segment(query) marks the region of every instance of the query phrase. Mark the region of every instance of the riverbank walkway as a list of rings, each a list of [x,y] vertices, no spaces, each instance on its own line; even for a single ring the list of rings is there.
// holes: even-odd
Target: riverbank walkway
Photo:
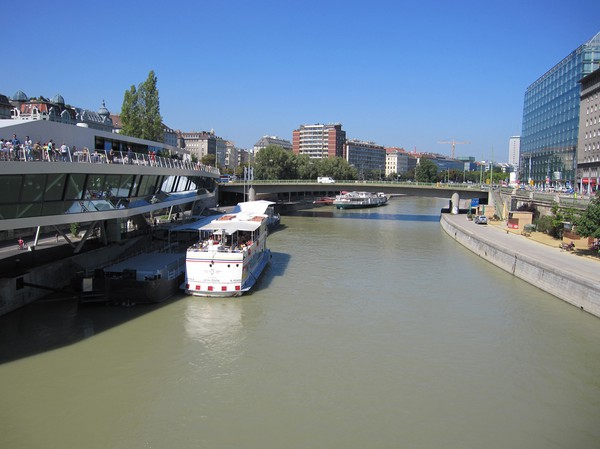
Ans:
[[[504,222],[497,222],[482,226],[466,219],[466,215],[456,215],[444,214],[441,220],[446,220],[450,225],[459,230],[468,238],[481,241],[497,248],[502,248],[503,252],[515,254],[515,258],[520,256],[539,269],[547,271],[567,279],[571,282],[591,286],[596,297],[600,299],[600,256],[592,255],[590,251],[570,251],[562,250],[559,246],[561,242],[542,233],[535,232],[529,238],[516,231],[508,230]],[[569,302],[570,300],[562,297],[547,285],[547,280],[540,279],[537,285],[535,280],[524,280]],[[488,260],[494,264],[493,256],[489,255]],[[600,302],[596,305],[600,308]]]

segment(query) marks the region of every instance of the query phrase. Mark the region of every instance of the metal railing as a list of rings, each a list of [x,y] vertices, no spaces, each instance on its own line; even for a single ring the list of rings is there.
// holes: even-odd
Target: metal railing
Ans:
[[[218,175],[220,172],[218,168],[187,160],[159,156],[154,153],[150,154],[119,151],[96,150],[91,151],[86,148],[74,151],[69,150],[61,151],[60,147],[51,150],[46,147],[31,147],[22,145],[17,148],[6,146],[0,149],[0,161],[31,162],[60,162],[106,164],[139,165],[154,167],[202,171]]]
[[[460,183],[430,183],[414,181],[360,180],[337,180],[333,183],[320,183],[316,180],[298,179],[270,180],[265,180],[255,179],[251,181],[245,181],[241,178],[223,183],[226,184],[233,184],[237,185],[246,184],[275,184],[279,185],[292,184],[303,184],[318,185],[322,186],[326,189],[335,190],[336,185],[345,185],[349,184],[366,185],[396,186],[419,187],[428,187],[433,189],[442,188],[465,190],[486,190],[487,188],[478,184]]]

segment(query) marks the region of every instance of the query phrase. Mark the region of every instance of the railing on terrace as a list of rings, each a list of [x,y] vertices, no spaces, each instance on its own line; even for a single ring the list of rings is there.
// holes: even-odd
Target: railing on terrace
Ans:
[[[11,147],[4,147],[0,149],[0,161],[35,162],[60,162],[106,164],[139,165],[154,167],[202,171],[218,175],[220,172],[218,168],[197,163],[187,160],[182,160],[164,157],[153,154],[148,154],[118,151],[113,152],[102,150],[90,151],[86,149],[62,153],[59,148],[50,151],[46,148],[42,147],[38,149],[24,147],[16,150]]]
[[[564,207],[572,207],[582,209],[586,209],[590,202],[590,197],[580,196],[582,195],[556,192],[547,192],[531,190],[526,190],[517,189],[513,193],[516,198],[525,201],[530,201],[550,204],[554,202],[558,203],[559,206]]]

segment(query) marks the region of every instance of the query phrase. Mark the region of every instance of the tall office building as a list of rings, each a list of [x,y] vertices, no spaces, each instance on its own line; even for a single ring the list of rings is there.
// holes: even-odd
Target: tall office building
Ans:
[[[509,148],[508,163],[514,167],[518,169],[520,160],[520,136],[512,136],[509,140]]]
[[[525,94],[523,112],[520,165],[520,180],[534,185],[553,186],[574,185],[576,177],[576,152],[579,128],[580,80],[600,66],[600,32],[592,39],[581,45],[527,88]]]
[[[296,154],[305,154],[312,158],[344,157],[344,147],[346,140],[346,132],[342,130],[342,124],[330,124],[328,125],[318,124],[312,125],[301,125],[299,129],[293,131],[293,152]]]
[[[383,175],[385,178],[386,160],[386,151],[384,147],[375,143],[362,141],[354,139],[346,141],[345,157],[348,163],[356,169],[360,179],[380,179]]]

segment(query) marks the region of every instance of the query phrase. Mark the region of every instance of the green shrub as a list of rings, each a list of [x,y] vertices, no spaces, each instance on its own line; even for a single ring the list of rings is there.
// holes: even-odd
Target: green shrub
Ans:
[[[78,237],[80,228],[80,224],[78,223],[71,223],[70,227],[70,231],[73,236]]]
[[[537,231],[545,233],[554,237],[557,237],[557,233],[553,223],[553,217],[549,216],[541,216],[535,223]]]

